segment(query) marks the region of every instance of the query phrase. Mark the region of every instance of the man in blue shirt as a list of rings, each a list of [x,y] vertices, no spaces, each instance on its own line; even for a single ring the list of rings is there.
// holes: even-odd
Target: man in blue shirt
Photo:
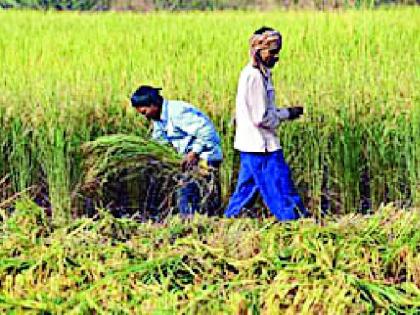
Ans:
[[[161,89],[148,86],[140,86],[131,97],[131,102],[136,111],[144,116],[149,120],[153,121],[153,131],[152,138],[160,143],[172,145],[183,157],[181,168],[183,172],[194,170],[200,165],[208,170],[205,178],[212,183],[206,187],[211,191],[206,193],[206,200],[210,201],[211,205],[202,210],[211,215],[220,208],[221,203],[219,175],[218,170],[223,158],[220,138],[213,124],[209,118],[194,106],[182,101],[165,100],[160,94]],[[177,193],[179,211],[183,217],[189,217],[199,210],[204,196],[201,196],[197,181],[188,176],[184,176],[180,187]]]

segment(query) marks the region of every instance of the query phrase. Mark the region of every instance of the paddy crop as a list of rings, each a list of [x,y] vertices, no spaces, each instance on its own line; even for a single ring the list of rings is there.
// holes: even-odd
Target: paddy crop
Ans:
[[[177,217],[171,218],[166,224],[140,223],[126,219],[116,219],[106,211],[101,211],[96,218],[78,218],[68,225],[55,229],[41,207],[29,201],[20,200],[13,215],[3,211],[0,226],[0,309],[1,313],[106,314],[278,314],[298,313],[305,314],[367,314],[418,314],[420,307],[420,211],[400,211],[390,206],[380,208],[371,216],[349,215],[326,219],[318,223],[308,220],[280,224],[274,220],[228,219],[197,217],[192,221],[183,222]]]
[[[19,11],[0,11],[0,313],[73,314],[141,313],[148,314],[196,313],[263,314],[292,313],[352,314],[361,313],[419,314],[420,310],[420,169],[419,40],[419,8],[324,12],[307,11],[188,13],[100,13],[70,13]],[[141,83],[162,86],[164,97],[189,101],[208,114],[221,134],[225,158],[221,171],[224,201],[228,199],[236,179],[238,157],[232,148],[234,130],[231,121],[238,77],[241,69],[248,61],[247,40],[252,31],[263,25],[275,27],[283,33],[284,47],[274,76],[278,105],[304,104],[306,114],[300,120],[282,125],[278,133],[299,190],[314,218],[286,223],[277,222],[273,219],[227,219],[198,216],[191,221],[169,216],[160,224],[112,217],[107,209],[100,209],[93,218],[84,217],[87,203],[78,196],[89,184],[105,178],[119,168],[146,166],[148,172],[174,171],[180,158],[170,149],[148,141],[150,127],[129,105],[129,96]],[[128,191],[145,189],[135,180]],[[171,188],[161,184],[161,191],[167,194]],[[320,217],[321,212],[330,212],[332,216]]]
[[[284,124],[278,130],[286,158],[292,167],[294,177],[307,206],[317,216],[323,211],[332,213],[373,212],[381,203],[394,202],[399,206],[419,206],[420,158],[419,53],[419,8],[398,8],[391,9],[326,12],[298,11],[262,13],[252,12],[186,13],[173,14],[163,13],[138,14],[132,13],[114,13],[94,14],[18,11],[0,11],[0,142],[0,176],[8,179],[7,197],[21,191],[29,191],[50,205],[56,222],[69,221],[75,191],[84,177],[81,145],[102,135],[122,134],[146,137],[149,127],[129,105],[129,96],[141,83],[162,86],[165,98],[185,100],[199,107],[211,117],[222,137],[225,159],[221,171],[224,201],[229,197],[235,180],[238,160],[233,148],[233,127],[230,122],[233,114],[237,80],[241,69],[248,61],[248,39],[253,30],[265,24],[282,31],[284,44],[279,64],[274,71],[274,81],[279,105],[304,104],[305,116],[298,121]]]

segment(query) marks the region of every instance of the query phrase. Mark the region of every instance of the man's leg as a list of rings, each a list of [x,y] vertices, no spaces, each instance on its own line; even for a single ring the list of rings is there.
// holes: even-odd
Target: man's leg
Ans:
[[[179,212],[182,217],[188,217],[192,216],[195,212],[199,210],[200,204],[200,190],[197,183],[192,179],[185,179],[177,191],[177,201]]]
[[[207,174],[203,175],[201,183],[202,197],[202,205],[201,212],[210,216],[216,215],[220,215],[221,208],[222,202],[221,190],[220,177],[220,171],[219,167],[211,167],[207,169]]]
[[[160,187],[158,178],[152,176],[148,177],[146,176],[145,180],[146,180],[147,186],[145,199],[143,204],[143,197],[141,193],[139,193],[139,208],[145,218],[153,218],[154,220],[158,220],[161,214],[159,211],[159,191]]]
[[[256,179],[258,187],[265,203],[278,220],[283,221],[292,220],[307,216],[308,213],[302,201],[297,192],[293,183],[289,166],[285,162],[282,151],[280,150],[275,152],[269,153],[265,156],[266,161],[263,163],[263,167],[255,170],[254,177]]]
[[[227,217],[233,217],[238,215],[242,209],[251,202],[254,196],[257,191],[257,187],[252,173],[251,166],[252,159],[256,157],[251,153],[241,153],[241,162],[237,185],[234,193],[229,200],[229,204],[224,214]]]

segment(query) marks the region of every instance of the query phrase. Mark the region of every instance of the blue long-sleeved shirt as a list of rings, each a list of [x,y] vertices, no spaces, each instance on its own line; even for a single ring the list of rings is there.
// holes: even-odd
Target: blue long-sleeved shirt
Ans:
[[[153,122],[153,131],[152,138],[162,143],[170,143],[181,154],[186,154],[191,151],[197,153],[200,158],[212,162],[221,161],[223,158],[220,138],[211,120],[204,114],[192,105],[182,101],[164,100],[162,106],[161,116],[159,120]]]

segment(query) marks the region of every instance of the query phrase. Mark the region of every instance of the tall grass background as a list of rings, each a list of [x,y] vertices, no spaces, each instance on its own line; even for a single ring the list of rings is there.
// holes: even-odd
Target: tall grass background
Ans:
[[[226,201],[234,185],[238,163],[233,147],[233,127],[230,122],[233,114],[238,76],[242,68],[248,61],[248,38],[255,29],[263,25],[275,27],[282,32],[284,44],[279,63],[273,73],[279,107],[304,103],[306,115],[298,121],[283,124],[278,132],[287,159],[291,166],[295,180],[306,204],[314,214],[319,215],[321,210],[340,213],[374,209],[384,202],[394,202],[402,206],[420,205],[420,156],[419,53],[420,49],[418,20],[420,12],[418,8],[324,12],[305,11],[192,13],[107,13],[95,14],[19,11],[0,11],[0,142],[0,177],[8,176],[11,186],[9,194],[43,185],[47,189],[54,219],[58,222],[67,221],[70,217],[73,193],[82,176],[80,144],[104,134],[125,133],[145,136],[146,122],[135,114],[129,103],[129,95],[140,83],[162,86],[165,98],[185,100],[199,107],[211,117],[222,137],[225,160],[222,167],[223,196]]]

